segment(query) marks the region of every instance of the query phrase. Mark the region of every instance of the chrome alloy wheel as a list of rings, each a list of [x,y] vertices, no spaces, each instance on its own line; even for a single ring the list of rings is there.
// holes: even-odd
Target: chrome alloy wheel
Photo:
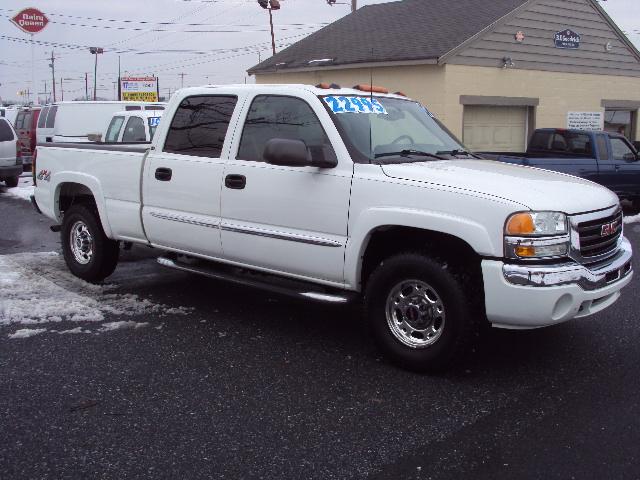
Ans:
[[[92,259],[94,251],[94,240],[86,224],[82,221],[76,221],[73,225],[70,231],[70,247],[76,261],[81,264],[84,265],[88,264]]]
[[[419,280],[407,280],[398,284],[391,290],[386,302],[386,316],[388,325],[393,335],[406,346],[417,349],[433,345],[441,337],[445,323],[445,311],[443,302],[435,289],[426,283]]]

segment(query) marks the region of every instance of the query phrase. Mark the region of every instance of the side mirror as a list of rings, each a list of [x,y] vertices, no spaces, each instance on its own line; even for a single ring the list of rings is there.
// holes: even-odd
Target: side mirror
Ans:
[[[638,160],[638,155],[633,153],[626,153],[628,154],[624,154],[623,159],[628,162],[634,162]]]
[[[274,138],[267,142],[264,149],[263,157],[267,163],[280,166],[303,167],[312,166],[311,155],[303,141],[278,138]]]
[[[336,167],[338,163],[335,154],[330,146],[307,147],[304,141],[278,138],[274,138],[267,142],[263,154],[263,158],[267,163],[275,165],[297,167],[305,167],[332,168]]]

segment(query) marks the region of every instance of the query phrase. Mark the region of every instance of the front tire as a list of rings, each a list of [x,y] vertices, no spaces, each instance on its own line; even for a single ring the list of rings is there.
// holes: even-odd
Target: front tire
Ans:
[[[95,283],[101,281],[113,273],[118,263],[119,247],[117,242],[108,238],[102,228],[97,211],[88,205],[80,204],[73,206],[66,211],[62,222],[61,237],[64,259],[69,269],[74,275],[87,281]]]
[[[370,276],[365,293],[365,311],[375,340],[380,349],[395,363],[407,369],[423,372],[444,370],[453,362],[461,358],[477,334],[482,309],[478,306],[477,295],[482,289],[474,288],[469,276],[455,273],[446,262],[418,253],[402,253],[384,260]]]
[[[12,188],[14,188],[18,186],[19,181],[19,177],[17,176],[13,177],[10,177],[5,179],[5,183],[7,187]]]

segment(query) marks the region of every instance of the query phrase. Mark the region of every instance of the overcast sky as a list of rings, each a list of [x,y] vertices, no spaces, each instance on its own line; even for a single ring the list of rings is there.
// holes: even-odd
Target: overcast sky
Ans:
[[[210,83],[241,83],[254,81],[246,76],[246,70],[271,54],[268,13],[260,8],[256,0],[120,0],[97,1],[76,0],[37,0],[29,4],[46,13],[51,22],[44,31],[34,36],[35,41],[60,44],[54,48],[58,99],[60,94],[59,82],[62,77],[66,100],[82,96],[85,90],[85,72],[89,73],[89,84],[93,83],[94,59],[85,47],[94,45],[106,48],[98,61],[98,96],[114,99],[114,83],[117,78],[119,55],[123,74],[156,74],[160,79],[161,95],[180,87],[182,81],[188,86]],[[0,8],[0,96],[4,99],[17,99],[16,92],[29,87],[31,82],[31,46],[24,42],[29,38],[8,20],[26,5],[24,0],[2,0]],[[281,0],[282,10],[274,12],[277,45],[280,49],[350,12],[350,0],[338,0],[338,4],[330,6],[323,0]],[[602,5],[636,45],[640,47],[640,0],[606,0]],[[47,58],[51,55],[52,45],[36,45],[34,49],[36,86],[39,93],[51,88],[51,72]],[[359,6],[388,0],[358,0]]]

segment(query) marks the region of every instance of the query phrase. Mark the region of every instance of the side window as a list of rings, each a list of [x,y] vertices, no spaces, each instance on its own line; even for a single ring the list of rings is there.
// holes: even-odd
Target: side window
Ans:
[[[40,113],[40,115],[38,121],[37,128],[43,128],[45,125],[47,115],[49,111],[50,107],[45,107]]]
[[[546,150],[550,149],[551,140],[551,136],[552,136],[551,132],[545,131],[541,131],[539,132],[535,132],[529,144],[529,150],[533,151],[534,150]]]
[[[304,101],[298,98],[279,96],[270,96],[262,95],[256,97],[253,101],[246,119],[238,152],[237,159],[262,162],[265,143],[274,138],[278,138],[303,141],[313,156],[319,156],[328,153],[334,155],[330,142],[319,120],[309,105]]]
[[[635,154],[631,148],[623,139],[615,137],[610,138],[611,143],[613,158],[615,160],[632,160],[636,158]]]
[[[14,136],[13,131],[10,126],[8,122],[4,119],[0,119],[0,142],[2,142],[14,140]]]
[[[105,142],[117,142],[119,134],[121,127],[124,122],[124,117],[120,116],[117,116],[112,118],[106,133]]]
[[[142,142],[146,141],[146,136],[145,131],[144,122],[141,118],[137,117],[130,117],[127,123],[123,134],[122,141],[125,142]]]
[[[53,128],[55,124],[55,120],[58,108],[57,106],[52,106],[50,109],[46,119],[45,128]]]
[[[226,134],[237,100],[236,96],[193,96],[184,99],[178,108],[171,122],[164,146],[165,152],[214,158],[220,158]]]
[[[599,153],[600,159],[606,161],[610,159],[609,156],[607,138],[605,135],[597,135],[596,140]]]

